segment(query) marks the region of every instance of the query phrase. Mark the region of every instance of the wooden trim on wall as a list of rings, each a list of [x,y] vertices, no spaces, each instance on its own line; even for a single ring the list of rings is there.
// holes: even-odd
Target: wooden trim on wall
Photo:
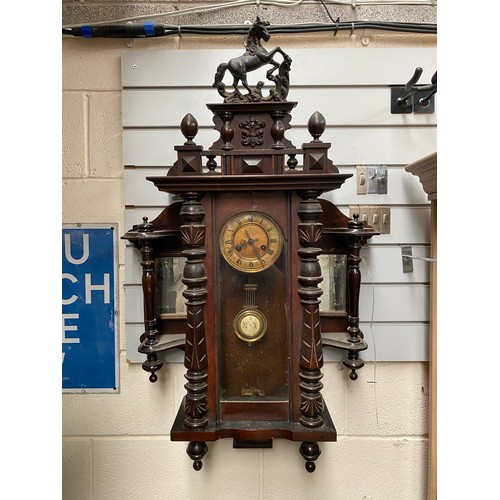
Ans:
[[[428,472],[428,500],[437,500],[437,494],[437,153],[433,153],[405,167],[405,170],[419,177],[421,183],[431,202],[431,240],[430,255],[435,262],[431,265],[430,286],[430,309],[429,368],[429,446],[428,455],[429,459]]]
[[[430,393],[429,410],[429,456],[428,479],[428,500],[437,500],[437,261],[431,267],[430,290],[431,311],[430,320],[429,361],[429,389]],[[431,203],[431,258],[437,260],[437,200],[432,200]]]

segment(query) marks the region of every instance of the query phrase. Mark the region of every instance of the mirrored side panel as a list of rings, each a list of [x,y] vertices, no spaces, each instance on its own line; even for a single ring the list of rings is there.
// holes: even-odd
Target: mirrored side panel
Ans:
[[[186,309],[185,300],[182,293],[185,288],[182,280],[185,263],[185,258],[181,257],[161,257],[155,259],[156,290],[157,314],[160,316],[186,314]]]
[[[320,312],[346,312],[346,287],[347,265],[347,256],[343,254],[322,254],[319,258],[323,280],[319,285],[323,291],[321,298]]]

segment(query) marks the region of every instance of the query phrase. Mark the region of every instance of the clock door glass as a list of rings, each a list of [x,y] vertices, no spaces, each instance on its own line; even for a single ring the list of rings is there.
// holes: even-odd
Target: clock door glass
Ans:
[[[218,282],[221,367],[221,402],[288,401],[288,359],[287,316],[286,307],[288,294],[285,252],[282,252],[283,238],[281,230],[275,221],[267,216],[259,216],[254,212],[246,212],[230,218],[223,226],[219,235]]]

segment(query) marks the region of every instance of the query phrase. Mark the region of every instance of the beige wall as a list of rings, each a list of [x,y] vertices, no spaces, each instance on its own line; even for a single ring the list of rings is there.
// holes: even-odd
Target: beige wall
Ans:
[[[201,471],[195,472],[185,451],[186,443],[170,443],[169,432],[184,392],[183,364],[169,364],[160,370],[157,384],[150,384],[140,365],[128,364],[125,359],[124,296],[121,286],[124,273],[124,243],[120,240],[120,394],[63,394],[63,500],[181,499],[239,500],[243,499],[294,500],[326,498],[330,500],[421,500],[426,498],[427,474],[428,388],[427,363],[369,363],[359,373],[359,380],[353,384],[336,362],[324,366],[324,396],[338,431],[338,443],[322,443],[323,452],[312,475],[307,473],[296,443],[275,439],[273,450],[233,450],[231,439],[211,443]],[[243,40],[238,37],[199,38],[183,36],[150,40],[138,39],[130,43],[125,40],[64,38],[62,45],[63,120],[63,223],[117,222],[121,236],[128,228],[123,226],[120,59],[122,50],[149,49],[174,50],[196,48],[242,46]],[[303,35],[292,38],[274,36],[272,42],[285,48],[323,46],[342,47],[435,46],[436,37],[429,35],[392,35],[367,32],[362,34],[314,35]]]

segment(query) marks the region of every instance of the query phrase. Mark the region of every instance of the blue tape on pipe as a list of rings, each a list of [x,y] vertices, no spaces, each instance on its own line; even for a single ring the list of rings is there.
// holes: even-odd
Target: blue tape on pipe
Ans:
[[[155,33],[154,28],[154,24],[151,22],[147,22],[149,23],[144,23],[144,32],[145,36],[153,36]]]
[[[92,28],[89,26],[83,26],[82,25],[81,30],[82,37],[91,38],[92,36]]]

